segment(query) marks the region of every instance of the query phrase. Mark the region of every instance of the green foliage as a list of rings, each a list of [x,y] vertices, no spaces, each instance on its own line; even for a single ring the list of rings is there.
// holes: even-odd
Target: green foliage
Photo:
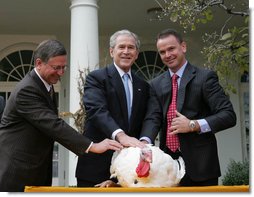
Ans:
[[[201,53],[203,53],[207,60],[205,66],[216,71],[219,77],[221,82],[226,89],[232,91],[230,92],[236,93],[236,90],[234,86],[232,86],[229,80],[236,80],[240,79],[240,77],[245,71],[249,71],[249,48],[248,25],[240,27],[234,27],[230,29],[224,34],[218,34],[215,32],[212,34],[205,34],[203,38],[206,45],[203,49]]]
[[[213,14],[210,8],[210,7],[205,4],[205,1],[189,0],[181,0],[169,1],[165,0],[164,3],[162,11],[163,11],[161,15],[157,18],[160,18],[169,17],[172,22],[177,22],[185,29],[191,29],[192,31],[196,30],[196,25],[200,23],[205,24],[213,19]]]
[[[231,160],[229,164],[225,175],[222,180],[222,184],[225,185],[249,185],[249,162],[247,161],[241,162],[237,162],[233,160]]]
[[[173,1],[165,0],[163,4],[161,4],[156,0],[155,0],[162,8],[162,14],[158,17],[159,19],[168,18],[173,22],[177,22],[187,31],[188,29],[192,31],[197,30],[197,24],[204,24],[213,21],[215,12],[213,8],[222,9],[230,16],[225,22],[219,33],[215,32],[211,33],[204,33],[203,39],[205,46],[201,52],[204,56],[206,60],[205,67],[212,69],[216,71],[222,84],[226,91],[230,91],[236,94],[236,88],[232,85],[231,81],[239,81],[241,75],[245,72],[249,72],[249,17],[248,2],[247,0],[237,1],[205,0],[177,0]],[[230,20],[234,20],[233,16],[244,17],[245,21],[243,24],[226,29]],[[241,11],[235,11],[236,7]]]

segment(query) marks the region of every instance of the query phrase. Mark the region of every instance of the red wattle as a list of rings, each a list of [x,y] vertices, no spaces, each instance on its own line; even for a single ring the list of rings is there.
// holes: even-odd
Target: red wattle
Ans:
[[[145,161],[141,160],[138,165],[136,169],[136,172],[138,176],[138,177],[142,178],[140,177],[145,177],[149,176],[150,167],[150,163],[149,163]]]

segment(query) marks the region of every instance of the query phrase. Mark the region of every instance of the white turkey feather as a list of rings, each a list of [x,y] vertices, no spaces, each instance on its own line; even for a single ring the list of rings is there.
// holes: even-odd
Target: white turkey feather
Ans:
[[[148,177],[139,177],[136,173],[136,169],[140,161],[140,157],[141,149],[137,147],[131,147],[125,148],[120,151],[113,154],[110,170],[111,174],[111,178],[114,177],[118,178],[119,184],[123,187],[164,187],[177,186],[185,173],[185,167],[183,159],[181,157],[177,160],[172,159],[172,157],[164,152],[158,147],[150,145],[146,145],[152,150],[152,163],[150,163],[150,169]]]

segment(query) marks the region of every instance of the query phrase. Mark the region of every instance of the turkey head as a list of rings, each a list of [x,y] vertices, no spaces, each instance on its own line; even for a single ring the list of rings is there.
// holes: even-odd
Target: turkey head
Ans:
[[[140,160],[138,165],[136,169],[136,173],[138,177],[142,178],[143,177],[148,177],[149,175],[150,167],[150,163],[152,163],[152,151],[147,145],[145,148],[141,149],[140,156]]]

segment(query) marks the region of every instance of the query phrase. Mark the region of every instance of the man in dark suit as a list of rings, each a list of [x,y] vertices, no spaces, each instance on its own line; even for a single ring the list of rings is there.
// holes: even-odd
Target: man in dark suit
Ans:
[[[0,96],[0,121],[1,123],[1,119],[5,106],[5,102],[4,97]]]
[[[142,125],[142,122],[146,111],[149,92],[149,84],[143,80],[139,78],[131,71],[131,67],[138,56],[140,42],[135,34],[127,30],[122,30],[113,34],[110,39],[110,54],[113,59],[113,64],[101,69],[93,71],[87,76],[84,91],[84,95],[83,99],[87,116],[84,131],[84,135],[96,142],[108,138],[117,139],[124,147],[133,146],[143,147],[145,145],[138,140]],[[99,155],[91,153],[79,157],[76,172],[78,187],[91,187],[110,178],[110,167],[113,151],[108,151]],[[128,117],[128,101],[126,95],[123,76],[127,73],[127,89],[129,89],[130,97],[130,113]]]
[[[59,41],[53,40],[47,40],[39,44],[34,54],[34,58],[35,68],[30,72],[20,81],[12,92],[6,104],[2,120],[0,126],[0,156],[1,160],[0,165],[0,191],[11,192],[24,191],[24,186],[50,186],[52,179],[52,158],[54,141],[58,142],[79,156],[87,153],[85,152],[101,153],[109,149],[115,150],[119,150],[123,147],[118,143],[112,140],[107,139],[101,142],[98,140],[94,143],[89,139],[76,131],[63,120],[58,117],[58,113],[55,95],[50,93],[53,91],[53,84],[56,84],[60,78],[64,73],[67,62],[67,56],[65,48]]]
[[[168,29],[158,34],[156,45],[161,58],[164,63],[170,69],[151,81],[151,96],[148,104],[148,108],[141,135],[141,139],[149,143],[153,142],[160,130],[160,148],[165,152],[169,154],[176,160],[181,155],[185,161],[186,173],[181,181],[180,185],[185,186],[194,186],[217,185],[219,176],[221,175],[216,143],[215,133],[233,126],[236,124],[236,116],[231,103],[219,84],[217,76],[215,72],[197,67],[192,65],[186,60],[185,55],[187,47],[180,34],[174,30]],[[176,73],[178,76],[177,82],[178,88],[174,118],[170,120],[168,110],[171,103],[172,92],[172,88],[171,76]],[[178,141],[176,150],[170,148],[170,142],[166,145],[166,137],[175,137]]]

